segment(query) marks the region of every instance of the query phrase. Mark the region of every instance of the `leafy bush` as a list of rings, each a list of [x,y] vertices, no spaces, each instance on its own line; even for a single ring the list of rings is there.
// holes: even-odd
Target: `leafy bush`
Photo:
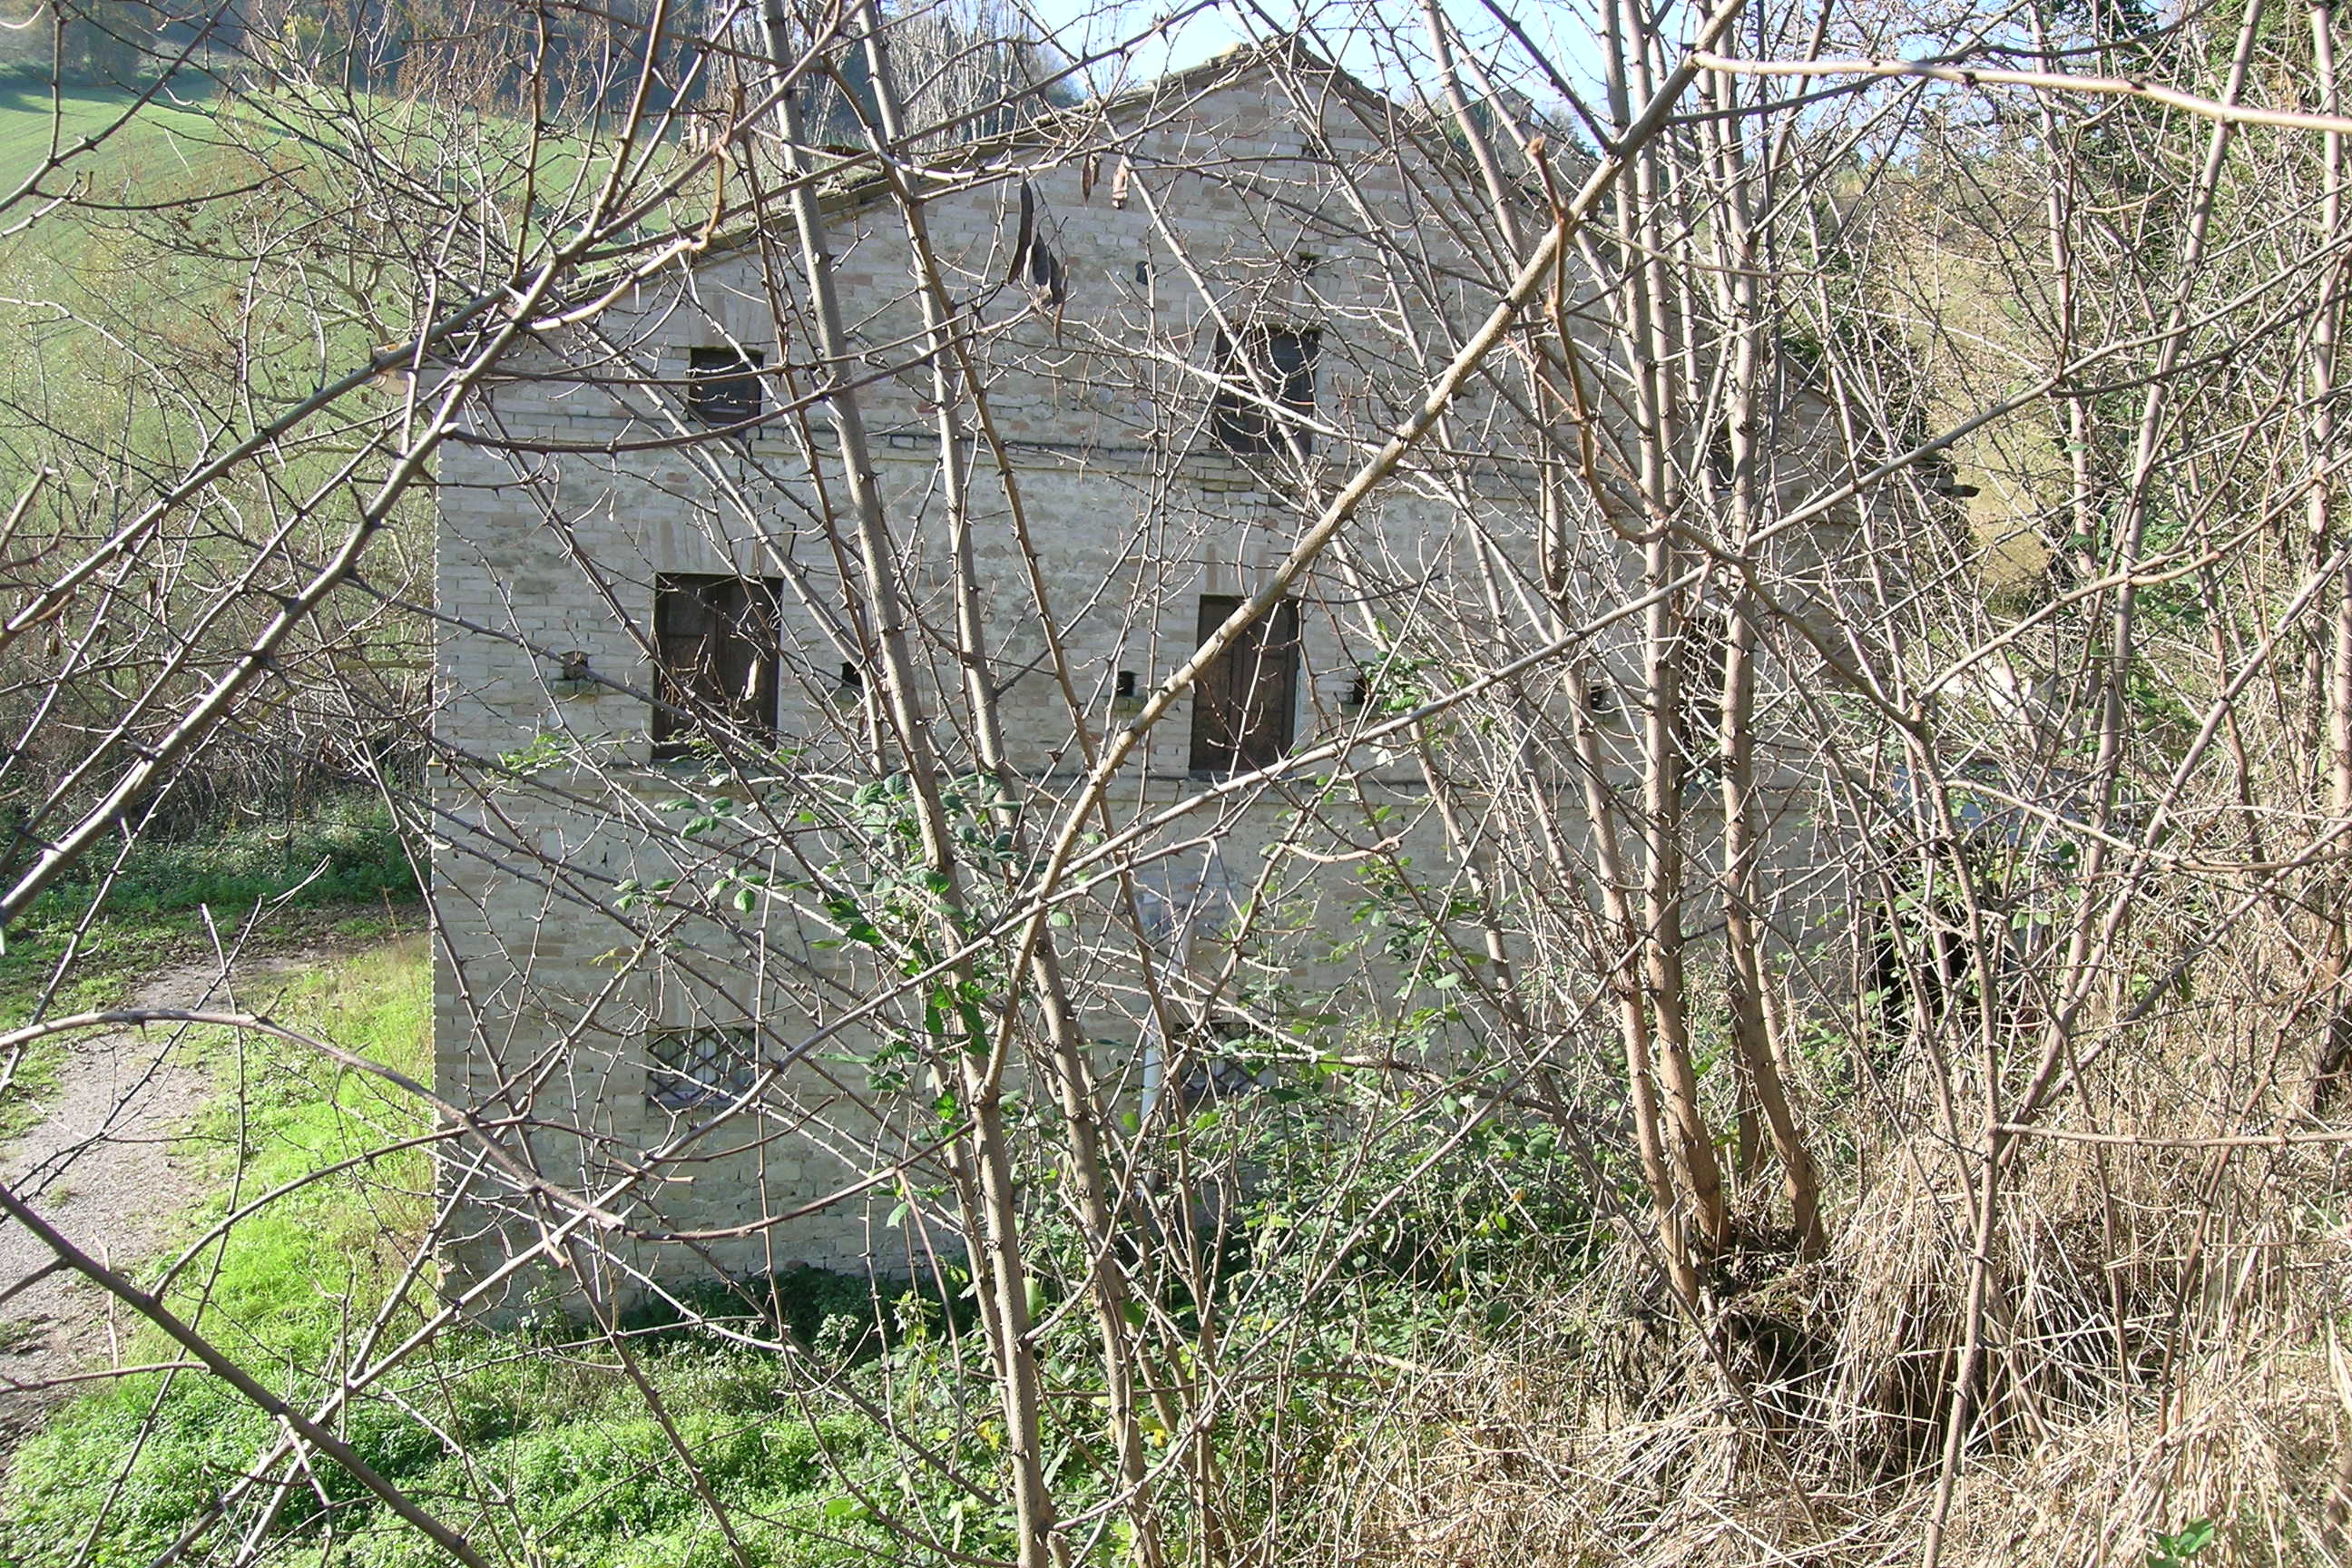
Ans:
[[[35,905],[34,921],[76,916],[103,889],[107,912],[118,918],[190,911],[202,904],[232,910],[281,899],[299,906],[389,899],[407,902],[422,896],[417,876],[389,812],[375,795],[352,795],[280,823],[233,826],[216,832],[168,837],[142,835],[110,881],[108,861],[96,856],[85,862],[75,880],[55,886]]]

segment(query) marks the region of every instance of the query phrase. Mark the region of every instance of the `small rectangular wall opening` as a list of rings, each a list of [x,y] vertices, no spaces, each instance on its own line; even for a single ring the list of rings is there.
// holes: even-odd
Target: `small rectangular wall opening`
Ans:
[[[730,346],[690,348],[686,398],[688,411],[694,419],[707,426],[729,427],[747,425],[761,417],[763,401],[761,371],[764,363],[764,354]]]
[[[667,574],[656,576],[655,606],[656,705],[651,726],[655,759],[685,755],[697,737],[730,732],[747,741],[772,740],[777,727],[780,581],[711,574]]]

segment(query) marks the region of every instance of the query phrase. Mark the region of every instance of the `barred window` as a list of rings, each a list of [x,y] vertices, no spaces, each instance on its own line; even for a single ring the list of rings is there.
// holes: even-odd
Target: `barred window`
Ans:
[[[647,1037],[648,1100],[656,1106],[674,1110],[734,1099],[752,1084],[756,1062],[755,1033],[750,1026],[697,1026],[657,1030]]]

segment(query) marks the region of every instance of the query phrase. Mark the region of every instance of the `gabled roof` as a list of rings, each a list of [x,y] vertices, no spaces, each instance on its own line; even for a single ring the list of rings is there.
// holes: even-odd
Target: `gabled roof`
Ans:
[[[1018,154],[1026,150],[1055,152],[1055,163],[1108,148],[1102,131],[1120,111],[1147,109],[1171,99],[1202,93],[1261,76],[1307,77],[1376,113],[1412,123],[1436,134],[1439,129],[1425,113],[1398,102],[1290,37],[1258,44],[1236,46],[1209,59],[1116,93],[1045,113],[1017,127],[958,146],[918,173],[927,190],[942,192],[961,185],[1022,174]],[[868,149],[827,147],[839,162],[821,177],[820,199],[827,211],[856,211],[887,196],[891,184]],[[755,209],[748,203],[723,213],[711,237],[694,250],[689,266],[731,254],[790,222],[771,207]]]

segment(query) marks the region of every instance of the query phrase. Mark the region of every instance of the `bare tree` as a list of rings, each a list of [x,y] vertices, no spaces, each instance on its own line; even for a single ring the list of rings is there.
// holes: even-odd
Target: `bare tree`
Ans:
[[[714,1553],[750,1565],[820,1541],[922,1561],[2007,1561],[2202,1550],[2316,1563],[2343,1551],[2338,1096],[2349,1008],[2340,842],[2352,801],[2352,571],[2336,516],[2344,134],[2330,16],[2052,9],[1408,6],[1332,33],[1268,25],[1236,52],[1154,78],[1132,65],[1183,20],[772,5],[246,14],[234,37],[178,16],[128,28],[156,71],[202,58],[224,84],[184,188],[82,183],[163,97],[49,153],[0,213],[28,237],[98,236],[131,275],[202,279],[204,303],[168,332],[133,300],[63,285],[10,310],[104,342],[122,406],[12,378],[0,635],[0,919],[75,906],[86,931],[140,843],[333,775],[380,793],[430,872],[436,1036],[430,1083],[303,1025],[214,1005],[70,1013],[72,948],[5,1051],[135,1022],[205,1030],[375,1081],[397,1103],[353,1168],[432,1150],[389,1283],[283,1368],[246,1349],[202,1262],[310,1183],[240,1205],[156,1279],[100,1258],[12,1185],[0,1208],[171,1342],[142,1432],[204,1376],[268,1417],[217,1489],[141,1536],[142,1557],[242,1563],[402,1529],[467,1563],[547,1561],[566,1538],[467,1433],[467,1380],[560,1337],[632,1406]],[[759,1368],[761,1426],[806,1432],[831,1498],[810,1518],[736,1486],[656,1320]],[[792,1327],[784,1280],[814,1263],[873,1282],[816,1338]],[[132,1462],[78,1537],[35,1542],[62,1563],[138,1510]]]

